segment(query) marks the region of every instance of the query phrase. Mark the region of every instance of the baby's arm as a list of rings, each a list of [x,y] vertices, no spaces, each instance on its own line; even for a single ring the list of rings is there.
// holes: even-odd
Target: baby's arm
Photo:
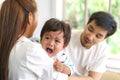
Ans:
[[[58,72],[64,73],[70,75],[71,73],[70,68],[67,66],[66,66],[57,59],[56,60],[54,63],[54,66],[55,70],[60,71]]]

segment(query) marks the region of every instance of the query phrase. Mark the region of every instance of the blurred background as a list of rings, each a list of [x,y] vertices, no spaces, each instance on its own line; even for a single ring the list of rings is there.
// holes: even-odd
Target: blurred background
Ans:
[[[117,31],[114,35],[107,39],[107,43],[110,45],[111,51],[109,58],[108,65],[107,63],[108,70],[113,70],[111,71],[119,72],[120,74],[120,38],[119,40],[120,34],[120,0],[36,0],[38,6],[39,18],[38,26],[34,33],[33,37],[31,38],[34,40],[38,40],[41,38],[39,37],[41,29],[46,20],[53,17],[58,19],[63,20],[70,24],[72,29],[82,29],[86,23],[88,19],[91,14],[97,11],[104,11],[108,12],[113,15],[115,19],[117,22],[117,27],[118,25]],[[5,0],[0,0],[0,4],[3,4],[1,3]],[[120,78],[118,79],[119,80],[120,80]],[[107,78],[106,80],[108,80]]]

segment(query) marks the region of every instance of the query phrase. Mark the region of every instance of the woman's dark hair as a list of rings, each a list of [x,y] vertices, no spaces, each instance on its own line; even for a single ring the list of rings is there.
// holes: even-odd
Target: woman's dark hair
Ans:
[[[8,80],[9,71],[8,66],[9,68],[9,56],[12,48],[16,42],[18,38],[22,36],[24,33],[26,29],[28,21],[28,14],[30,13],[34,14],[37,10],[37,6],[35,0],[5,0],[2,4],[0,11],[0,80]]]
[[[106,37],[110,36],[115,33],[115,32],[117,28],[117,24],[112,15],[108,13],[103,11],[98,11],[100,12],[96,12],[91,15],[89,19],[87,24],[88,24],[92,21],[95,20],[96,24],[106,30],[107,30],[107,33]]]
[[[40,38],[41,36],[41,40],[43,36],[46,32],[55,31],[53,32],[57,31],[60,31],[64,33],[64,45],[67,46],[70,40],[71,36],[71,30],[70,25],[66,23],[63,21],[57,20],[59,19],[52,18],[47,21],[46,22],[43,27],[41,31]]]

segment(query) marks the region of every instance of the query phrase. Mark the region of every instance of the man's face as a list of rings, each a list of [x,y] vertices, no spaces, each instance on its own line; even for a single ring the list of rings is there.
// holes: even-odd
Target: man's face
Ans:
[[[81,44],[86,48],[91,48],[91,46],[92,46],[99,43],[100,42],[104,40],[107,34],[107,30],[106,30],[101,27],[97,25],[96,24],[95,20],[92,21],[88,24],[86,25],[84,30],[81,36]]]
[[[49,32],[44,33],[44,34],[40,42],[41,42],[42,46],[46,51],[50,57],[54,56],[55,55],[59,52],[64,49],[64,33],[61,31],[54,31],[56,32],[51,31]]]

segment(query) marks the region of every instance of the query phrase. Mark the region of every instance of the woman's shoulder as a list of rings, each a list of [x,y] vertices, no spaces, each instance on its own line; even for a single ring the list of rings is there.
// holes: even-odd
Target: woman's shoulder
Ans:
[[[36,42],[31,41],[30,39],[23,36],[21,37],[20,37],[15,45],[17,47],[19,47],[19,49],[23,49],[24,51],[24,49],[29,50],[39,50],[41,48],[41,44],[40,44]]]
[[[33,56],[37,58],[42,58],[42,56],[46,56],[47,54],[45,51],[42,47],[40,43],[31,41],[30,39],[26,38],[21,38],[21,40],[20,38],[15,46],[14,51],[15,49],[19,52],[25,53],[23,54],[26,55],[28,57],[32,56],[33,58]]]

